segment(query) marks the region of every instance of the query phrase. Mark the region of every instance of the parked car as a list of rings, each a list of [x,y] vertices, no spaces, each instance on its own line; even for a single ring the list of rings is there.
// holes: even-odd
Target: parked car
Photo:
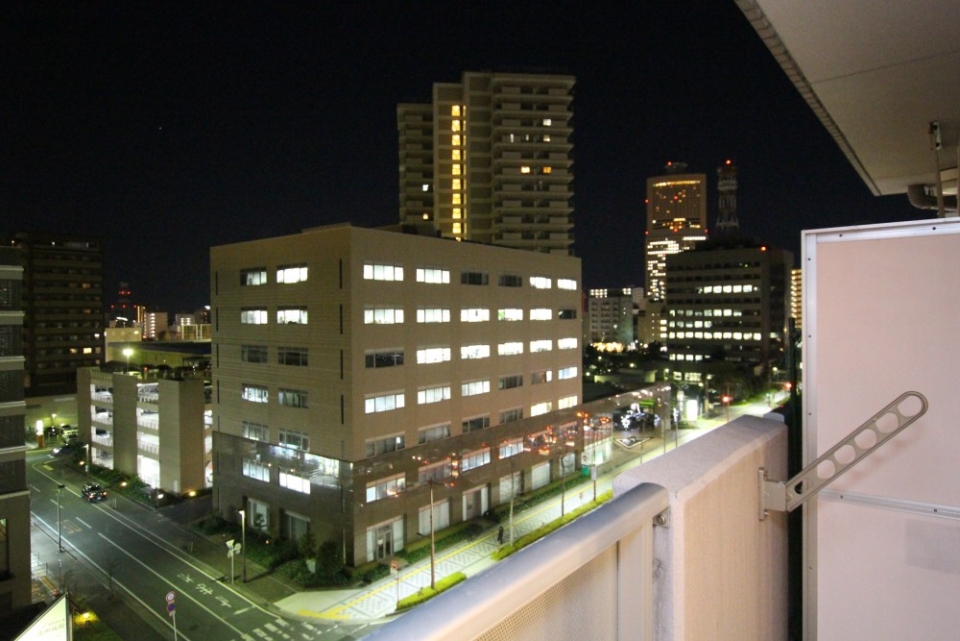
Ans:
[[[51,451],[52,455],[57,456],[63,456],[75,454],[83,450],[83,444],[76,440],[58,447],[54,447]]]
[[[81,488],[81,493],[85,500],[89,502],[97,502],[105,500],[107,497],[107,492],[97,483],[88,483]]]

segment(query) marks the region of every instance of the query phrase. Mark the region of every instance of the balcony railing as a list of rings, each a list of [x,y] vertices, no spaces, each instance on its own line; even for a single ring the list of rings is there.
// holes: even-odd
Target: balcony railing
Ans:
[[[419,640],[536,638],[653,639],[652,591],[654,567],[653,534],[655,519],[669,507],[666,489],[647,483],[561,529],[507,559],[485,573],[469,579],[467,583],[420,606],[367,638],[374,639],[415,639]],[[633,631],[618,637],[617,629]]]
[[[113,439],[111,434],[103,434],[103,435],[94,433],[91,437],[91,440],[95,443],[106,446],[111,447],[113,446]]]
[[[774,512],[763,522],[758,519],[757,469],[763,467],[782,479],[786,469],[786,428],[770,414],[765,419],[744,416],[614,479],[615,499],[454,588],[417,607],[366,637],[372,640],[522,639],[526,638],[640,640],[665,639],[787,639],[787,571],[786,516]]]

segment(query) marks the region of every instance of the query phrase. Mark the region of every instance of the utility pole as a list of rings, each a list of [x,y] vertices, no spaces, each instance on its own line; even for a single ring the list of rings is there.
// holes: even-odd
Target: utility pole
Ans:
[[[62,545],[62,529],[61,506],[61,494],[66,485],[63,484],[58,484],[57,488],[57,492],[58,536],[58,552],[63,553],[64,551]]]

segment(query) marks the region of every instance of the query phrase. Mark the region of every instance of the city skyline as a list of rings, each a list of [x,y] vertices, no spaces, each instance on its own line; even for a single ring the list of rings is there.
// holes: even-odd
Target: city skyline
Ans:
[[[35,230],[103,236],[105,248],[105,300],[112,301],[120,280],[129,282],[133,300],[170,313],[195,309],[209,302],[209,247],[296,232],[306,228],[344,221],[367,227],[394,224],[398,217],[397,104],[429,101],[432,82],[456,82],[464,71],[513,71],[559,73],[575,76],[574,253],[583,260],[584,289],[644,284],[645,181],[670,161],[687,162],[691,171],[708,175],[708,228],[717,220],[716,168],[730,157],[739,168],[738,213],[742,232],[797,253],[800,229],[930,217],[909,205],[905,196],[874,198],[733,3],[651,2],[628,10],[575,2],[555,3],[547,13],[523,4],[497,7],[378,3],[321,7],[231,7],[100,6],[95,10],[49,5],[19,5],[3,9],[11,36],[2,46],[14,73],[2,131],[5,141],[0,199],[5,231]]]

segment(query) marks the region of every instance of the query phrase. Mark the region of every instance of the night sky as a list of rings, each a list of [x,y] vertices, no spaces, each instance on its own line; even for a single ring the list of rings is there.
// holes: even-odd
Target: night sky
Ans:
[[[708,175],[710,225],[716,214],[716,168],[729,157],[739,166],[738,215],[742,232],[798,253],[801,229],[930,217],[910,207],[904,196],[874,198],[787,79],[732,0],[646,0],[642,2],[386,2],[227,3],[181,2],[66,3],[9,1],[0,10],[0,47],[5,65],[0,136],[0,230],[54,231],[102,236],[106,247],[105,294],[113,302],[119,280],[129,281],[136,302],[173,314],[209,303],[209,246],[294,233],[304,228],[347,221],[364,227],[398,222],[397,102],[429,102],[433,82],[459,82],[462,71],[558,72],[575,75],[575,250],[582,259],[585,288],[642,285],[645,181],[671,160]]]

